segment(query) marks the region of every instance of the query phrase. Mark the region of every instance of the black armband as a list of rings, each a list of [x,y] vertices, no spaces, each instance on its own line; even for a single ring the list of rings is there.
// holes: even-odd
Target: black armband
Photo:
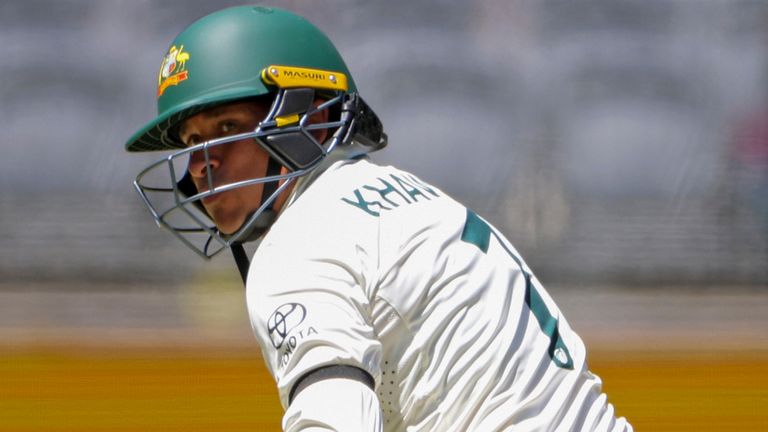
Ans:
[[[305,374],[298,379],[292,388],[289,394],[289,405],[293,401],[297,394],[310,385],[319,381],[336,378],[344,378],[359,381],[368,386],[371,390],[375,391],[375,383],[373,377],[366,371],[356,366],[344,365],[330,365],[315,369]]]

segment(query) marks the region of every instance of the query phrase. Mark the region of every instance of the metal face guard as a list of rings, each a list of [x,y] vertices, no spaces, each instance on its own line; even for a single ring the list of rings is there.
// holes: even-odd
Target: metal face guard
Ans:
[[[359,100],[356,94],[349,94],[339,91],[317,107],[313,107],[315,93],[313,89],[279,89],[269,113],[254,131],[211,140],[173,153],[151,164],[139,173],[134,182],[134,186],[158,226],[166,229],[202,257],[207,259],[235,243],[241,243],[263,233],[274,221],[275,216],[271,208],[276,198],[300,177],[314,170],[330,152],[350,138]],[[224,145],[245,139],[253,139],[255,143],[265,149],[274,160],[286,169],[287,173],[256,178],[242,179],[231,183],[215,185],[209,162],[209,150],[217,146]],[[220,232],[202,204],[202,200],[213,195],[240,188],[269,183],[278,185],[270,195],[262,197],[262,202],[237,231],[229,235]],[[190,154],[201,152],[206,162],[207,191],[202,192],[197,190],[186,175]],[[316,112],[339,107],[339,120],[310,124],[310,119]],[[318,142],[311,132],[324,129],[334,133],[323,143]]]

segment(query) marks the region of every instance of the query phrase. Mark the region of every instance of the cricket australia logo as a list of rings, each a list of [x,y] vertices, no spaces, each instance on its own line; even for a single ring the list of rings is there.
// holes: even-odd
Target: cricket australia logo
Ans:
[[[158,89],[157,96],[160,97],[168,87],[177,85],[189,78],[189,72],[186,68],[186,63],[190,57],[189,53],[184,52],[184,45],[177,46],[173,45],[169,50],[168,54],[163,59],[158,77]]]
[[[306,310],[303,305],[296,303],[287,303],[278,307],[269,318],[267,323],[267,327],[272,344],[276,349],[280,349],[291,331],[302,323],[306,317]]]

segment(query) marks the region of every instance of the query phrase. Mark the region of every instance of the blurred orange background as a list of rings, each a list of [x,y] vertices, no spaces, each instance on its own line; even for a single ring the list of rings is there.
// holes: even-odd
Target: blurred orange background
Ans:
[[[249,326],[238,281],[223,277],[221,281],[163,293],[149,289],[128,294],[80,291],[78,308],[119,307],[124,311],[144,305],[148,296],[157,305],[167,296],[185,308],[175,312],[188,317],[184,326],[113,326],[105,316],[102,325],[72,326],[54,316],[49,325],[3,327],[0,349],[0,431],[16,432],[47,431],[279,431],[282,412],[273,381],[265,368]],[[666,291],[609,287],[575,291],[559,285],[550,290],[573,327],[581,334],[588,347],[590,369],[604,380],[604,389],[619,416],[625,416],[638,431],[725,430],[758,431],[768,430],[768,352],[764,330],[768,325],[768,298],[762,290],[730,289],[727,294],[676,289],[663,303],[658,300]],[[49,301],[58,296],[53,285],[26,292],[28,311],[51,306]],[[6,306],[13,293],[0,289],[0,296]],[[73,305],[57,301],[60,315]],[[678,310],[674,316],[663,309]]]

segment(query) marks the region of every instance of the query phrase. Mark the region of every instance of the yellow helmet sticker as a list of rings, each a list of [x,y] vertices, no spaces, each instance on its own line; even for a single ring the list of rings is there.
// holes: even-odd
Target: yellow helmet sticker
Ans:
[[[299,114],[295,113],[297,114],[293,114],[285,116],[280,117],[276,117],[275,120],[278,127],[282,127],[288,125],[294,124],[299,122],[300,118]]]
[[[188,78],[188,72],[186,69],[186,63],[190,58],[189,53],[184,52],[184,44],[177,48],[175,45],[170,48],[168,53],[164,58],[158,76],[158,88],[157,97],[160,97],[169,86],[177,85]]]
[[[270,85],[275,85],[281,88],[290,88],[305,87],[322,89],[348,91],[348,86],[347,77],[344,73],[315,69],[274,65],[270,65],[262,71],[261,77],[264,82]]]

